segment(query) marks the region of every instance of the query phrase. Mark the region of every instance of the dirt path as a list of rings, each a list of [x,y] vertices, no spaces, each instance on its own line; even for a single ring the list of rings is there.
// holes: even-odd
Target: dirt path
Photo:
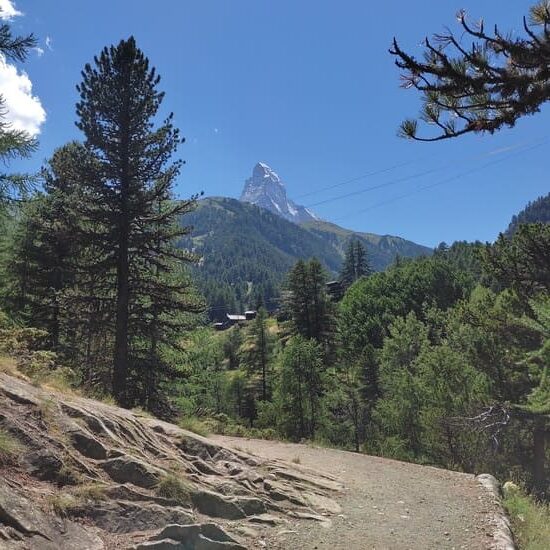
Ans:
[[[276,538],[266,541],[266,548],[343,550],[370,549],[421,549],[462,549],[481,550],[493,548],[493,520],[494,504],[472,475],[336,450],[311,447],[306,445],[219,436],[211,436],[215,441],[266,458],[298,462],[303,466],[333,475],[346,487],[336,498],[342,509],[340,514],[334,514],[326,527],[316,522],[306,521],[280,530]]]

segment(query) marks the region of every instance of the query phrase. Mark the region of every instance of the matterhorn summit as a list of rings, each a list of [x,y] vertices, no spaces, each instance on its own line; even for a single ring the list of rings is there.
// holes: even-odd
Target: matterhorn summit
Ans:
[[[297,205],[287,197],[284,184],[276,172],[274,172],[266,163],[260,162],[255,165],[251,178],[247,178],[240,200],[243,202],[248,202],[270,211],[286,219],[295,223],[300,223],[319,219],[313,212],[302,206]]]

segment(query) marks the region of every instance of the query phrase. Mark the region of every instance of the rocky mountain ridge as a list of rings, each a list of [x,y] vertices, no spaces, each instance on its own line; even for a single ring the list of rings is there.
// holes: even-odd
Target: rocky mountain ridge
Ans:
[[[259,162],[255,166],[251,177],[246,180],[245,185],[239,201],[250,203],[270,211],[286,219],[295,223],[300,223],[310,221],[319,220],[320,218],[306,207],[298,205],[288,198],[285,186],[279,175],[275,172],[265,163]]]

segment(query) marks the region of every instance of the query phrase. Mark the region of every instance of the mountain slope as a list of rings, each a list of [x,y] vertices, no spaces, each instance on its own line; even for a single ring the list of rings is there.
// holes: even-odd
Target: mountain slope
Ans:
[[[280,177],[265,163],[259,162],[255,166],[251,177],[246,180],[244,188],[240,198],[241,202],[247,202],[256,205],[282,217],[290,221],[297,223],[319,219],[315,214],[306,208],[295,203],[287,197],[285,186]]]
[[[326,222],[312,221],[300,226],[257,206],[228,198],[208,198],[200,201],[196,211],[185,216],[184,223],[193,226],[192,234],[181,241],[181,246],[191,249],[204,258],[194,271],[211,308],[211,317],[221,319],[229,310],[241,311],[247,307],[256,307],[261,301],[271,309],[278,305],[279,287],[286,274],[298,259],[317,257],[333,277],[339,271],[343,258],[345,246],[353,234],[364,243],[373,268],[381,271],[394,261],[396,255],[411,257],[432,253],[429,249],[397,237],[357,234]]]
[[[507,236],[513,235],[517,229],[518,226],[523,223],[535,223],[537,222],[550,223],[550,193],[545,196],[542,196],[531,202],[518,214],[513,217],[506,231]]]
[[[417,257],[423,255],[431,255],[433,251],[429,248],[396,236],[384,235],[379,235],[371,233],[355,232],[341,227],[332,223],[318,220],[307,222],[301,225],[311,233],[319,236],[339,252],[340,256],[343,258],[347,244],[352,238],[360,241],[367,251],[370,264],[377,271],[381,271],[394,261],[397,256],[406,257]]]

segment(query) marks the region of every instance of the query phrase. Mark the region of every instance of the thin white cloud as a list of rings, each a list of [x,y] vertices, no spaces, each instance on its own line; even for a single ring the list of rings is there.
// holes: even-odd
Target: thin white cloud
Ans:
[[[42,57],[45,52],[43,48],[39,47],[34,47],[36,48],[33,48],[36,53],[38,57]]]
[[[51,51],[53,51],[52,42],[52,40],[50,36],[46,36],[45,43],[46,47]]]
[[[12,128],[25,131],[34,136],[40,133],[40,128],[46,119],[46,113],[39,98],[32,93],[32,83],[26,72],[20,71],[14,66],[6,62],[4,58],[0,56],[0,88],[6,111],[4,118],[11,124]]]
[[[0,0],[0,19],[6,20],[10,20],[15,17],[23,14],[16,9],[14,3],[10,0]]]

